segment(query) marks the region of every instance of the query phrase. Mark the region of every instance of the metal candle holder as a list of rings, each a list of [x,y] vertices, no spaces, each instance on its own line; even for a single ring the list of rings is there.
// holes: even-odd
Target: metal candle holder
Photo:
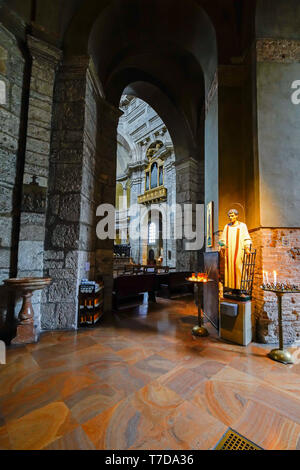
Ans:
[[[284,349],[283,338],[282,315],[282,298],[284,294],[291,294],[300,293],[300,291],[297,286],[292,286],[288,284],[276,284],[272,283],[270,284],[264,284],[260,287],[263,291],[267,292],[271,292],[275,293],[277,297],[278,309],[279,338],[279,348],[271,351],[268,355],[271,359],[284,364],[293,364],[294,362],[292,356],[289,351]]]
[[[209,332],[208,331],[203,325],[202,309],[201,294],[199,287],[198,290],[198,325],[193,328],[191,333],[195,336],[204,337],[209,336]],[[212,280],[211,279],[207,279],[207,275],[199,278],[195,277],[194,279],[193,277],[187,278],[187,281],[192,282],[199,285],[200,287],[200,284],[207,284],[208,282],[212,282]]]

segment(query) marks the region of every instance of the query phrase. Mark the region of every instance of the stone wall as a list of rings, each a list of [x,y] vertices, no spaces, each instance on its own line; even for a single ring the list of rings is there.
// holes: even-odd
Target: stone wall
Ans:
[[[252,239],[254,248],[257,248],[257,256],[253,294],[254,314],[256,319],[257,331],[257,341],[265,343],[276,343],[278,340],[278,320],[277,299],[274,294],[263,292],[259,287],[263,281],[263,270],[268,272],[270,282],[273,278],[273,271],[276,270],[278,282],[282,282],[287,281],[293,284],[299,285],[300,271],[300,229],[291,229],[278,228],[274,229],[266,228],[262,228],[250,232]],[[283,297],[283,327],[284,341],[287,343],[300,340],[300,296],[288,294]]]
[[[193,203],[193,215],[195,215],[195,206],[201,199],[203,188],[200,180],[201,170],[199,162],[191,158],[191,159],[181,162],[176,165],[176,202],[182,206],[182,224],[184,220],[184,205]],[[183,231],[181,239],[176,240],[176,250],[177,254],[176,259],[176,267],[177,271],[197,271],[198,267],[198,251],[188,251],[186,245],[188,241],[185,237],[184,229]],[[196,231],[195,216],[189,230]],[[204,219],[202,221],[204,225]]]
[[[45,42],[27,35],[27,45],[31,58],[31,70],[29,86],[29,95],[24,166],[20,223],[20,228],[18,250],[18,277],[42,277],[44,270],[44,249],[46,214],[48,180],[49,166],[52,113],[54,82],[56,74],[56,69],[61,58],[61,51]],[[32,303],[34,307],[36,334],[40,331],[40,313],[41,291],[34,292]],[[16,305],[16,312],[20,310],[20,305]]]
[[[19,210],[17,203],[20,199],[20,179],[18,175],[22,167],[22,161],[24,157],[22,150],[23,137],[21,126],[24,112],[23,103],[25,91],[24,86],[25,60],[19,48],[15,37],[0,25],[0,80],[5,91],[5,95],[1,101],[0,108],[0,202],[0,285],[3,280],[16,275],[16,262],[18,235]],[[5,320],[7,308],[7,299],[5,290],[1,288],[0,297],[0,326]]]
[[[96,208],[102,202],[115,204],[116,162],[116,128],[119,115],[117,110],[104,101],[99,83],[92,63],[88,57],[75,57],[64,63],[58,75],[55,89],[53,127],[51,147],[49,194],[49,202],[47,216],[44,274],[52,277],[53,283],[43,295],[42,322],[42,329],[73,329],[77,327],[78,291],[80,280],[84,278],[95,280],[99,274],[104,278],[105,288],[105,310],[109,310],[111,306],[113,247],[111,240],[96,240]]]
[[[300,41],[288,41],[268,39],[259,39],[257,43],[257,98],[259,169],[260,173],[260,211],[261,225],[269,227],[294,227],[300,214],[299,208],[300,202],[298,177],[300,136],[299,130],[300,122],[300,105],[292,103],[292,83],[300,78]]]
[[[257,273],[254,292],[258,340],[265,342],[277,342],[278,333],[277,306],[275,295],[261,292],[259,285],[262,281],[262,271],[277,271],[279,281],[287,281],[299,285],[299,202],[299,148],[300,142],[298,129],[300,124],[300,106],[292,102],[293,82],[299,79],[300,65],[299,16],[299,2],[295,0],[258,1],[255,50],[256,58],[257,137],[259,200],[259,228],[252,234],[255,245],[258,249]],[[300,300],[298,295],[285,295],[283,299],[283,329],[285,342],[291,342],[300,339],[299,308]]]

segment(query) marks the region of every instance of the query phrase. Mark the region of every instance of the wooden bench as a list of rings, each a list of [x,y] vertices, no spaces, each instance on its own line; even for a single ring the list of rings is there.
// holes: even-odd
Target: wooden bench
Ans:
[[[194,285],[186,280],[187,278],[191,276],[192,272],[171,272],[161,276],[160,287],[163,288],[167,288],[169,298],[176,292],[184,289],[192,293],[193,293],[194,289]]]
[[[114,307],[118,310],[119,302],[120,300],[136,296],[142,293],[148,292],[150,301],[156,302],[155,292],[156,282],[156,274],[142,274],[140,275],[125,275],[117,277],[114,281],[113,295]]]

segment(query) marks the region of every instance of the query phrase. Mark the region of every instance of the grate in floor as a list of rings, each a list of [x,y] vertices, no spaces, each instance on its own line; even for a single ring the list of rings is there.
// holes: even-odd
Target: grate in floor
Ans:
[[[228,430],[222,438],[214,449],[215,450],[243,451],[256,450],[263,450],[263,449],[247,439],[232,429],[228,429]]]

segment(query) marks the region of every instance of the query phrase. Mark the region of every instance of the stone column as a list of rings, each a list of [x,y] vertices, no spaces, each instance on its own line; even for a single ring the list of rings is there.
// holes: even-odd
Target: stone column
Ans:
[[[193,213],[195,210],[195,206],[199,201],[199,196],[200,190],[199,186],[200,170],[199,162],[192,158],[176,164],[176,182],[177,204],[180,204],[182,208],[182,223],[183,225],[184,213],[184,204],[194,204]],[[182,224],[183,229],[182,238],[183,239],[177,240],[176,247],[177,245],[176,254],[176,267],[177,271],[182,271],[197,270],[198,266],[198,251],[186,251],[186,244],[187,241],[184,237],[184,228]],[[192,229],[195,229],[194,223],[193,225]]]
[[[105,286],[105,310],[109,309],[111,304],[113,253],[113,240],[100,241],[96,240],[96,208],[101,202],[115,204],[116,165],[116,131],[119,112],[105,101],[99,80],[89,57],[72,57],[62,65],[58,78],[55,93],[55,106],[51,152],[49,198],[47,221],[45,263],[45,273],[53,278],[53,283],[43,298],[42,329],[77,329],[78,291],[79,283],[82,278],[97,280],[98,275],[103,275]]]
[[[27,35],[27,43],[32,59],[27,130],[25,159],[23,181],[23,191],[20,221],[20,228],[18,252],[18,277],[43,277],[43,261],[46,213],[46,198],[48,182],[51,126],[52,114],[53,93],[56,70],[62,54],[60,50],[45,42]],[[36,332],[33,333],[33,337],[37,336],[40,328],[40,306],[41,292],[37,291],[33,297],[33,305],[36,317],[35,322]]]
[[[134,207],[138,207],[138,196],[144,191],[142,190],[143,186],[142,186],[144,179],[144,171],[139,168],[132,170],[131,177],[131,198],[130,205]],[[132,253],[132,258],[136,264],[142,263],[142,252],[143,254],[141,243],[142,243],[140,238],[136,240],[130,240],[131,247]]]
[[[2,281],[16,275],[19,211],[20,185],[22,181],[19,169],[24,158],[24,143],[23,118],[26,113],[24,96],[27,96],[26,79],[27,65],[19,46],[18,42],[14,35],[0,24],[0,147],[0,267],[0,339],[7,339],[11,337],[11,330],[13,326],[14,302],[6,288],[2,286]]]
[[[116,172],[117,150],[117,130],[118,122],[122,112],[103,99],[99,101],[100,116],[100,123],[98,140],[96,173],[98,181],[97,184],[97,206],[103,203],[115,206],[116,188]],[[113,270],[113,250],[114,240],[96,240],[96,274],[103,276],[105,289],[104,294],[104,309],[107,313],[112,309]]]
[[[42,317],[42,329],[73,329],[77,327],[78,285],[81,277],[94,278],[95,213],[95,190],[94,177],[96,157],[98,111],[97,102],[101,92],[88,56],[70,58],[60,69],[55,88],[53,126],[50,165],[49,199],[46,228],[44,274],[53,278],[53,283],[43,296]]]

